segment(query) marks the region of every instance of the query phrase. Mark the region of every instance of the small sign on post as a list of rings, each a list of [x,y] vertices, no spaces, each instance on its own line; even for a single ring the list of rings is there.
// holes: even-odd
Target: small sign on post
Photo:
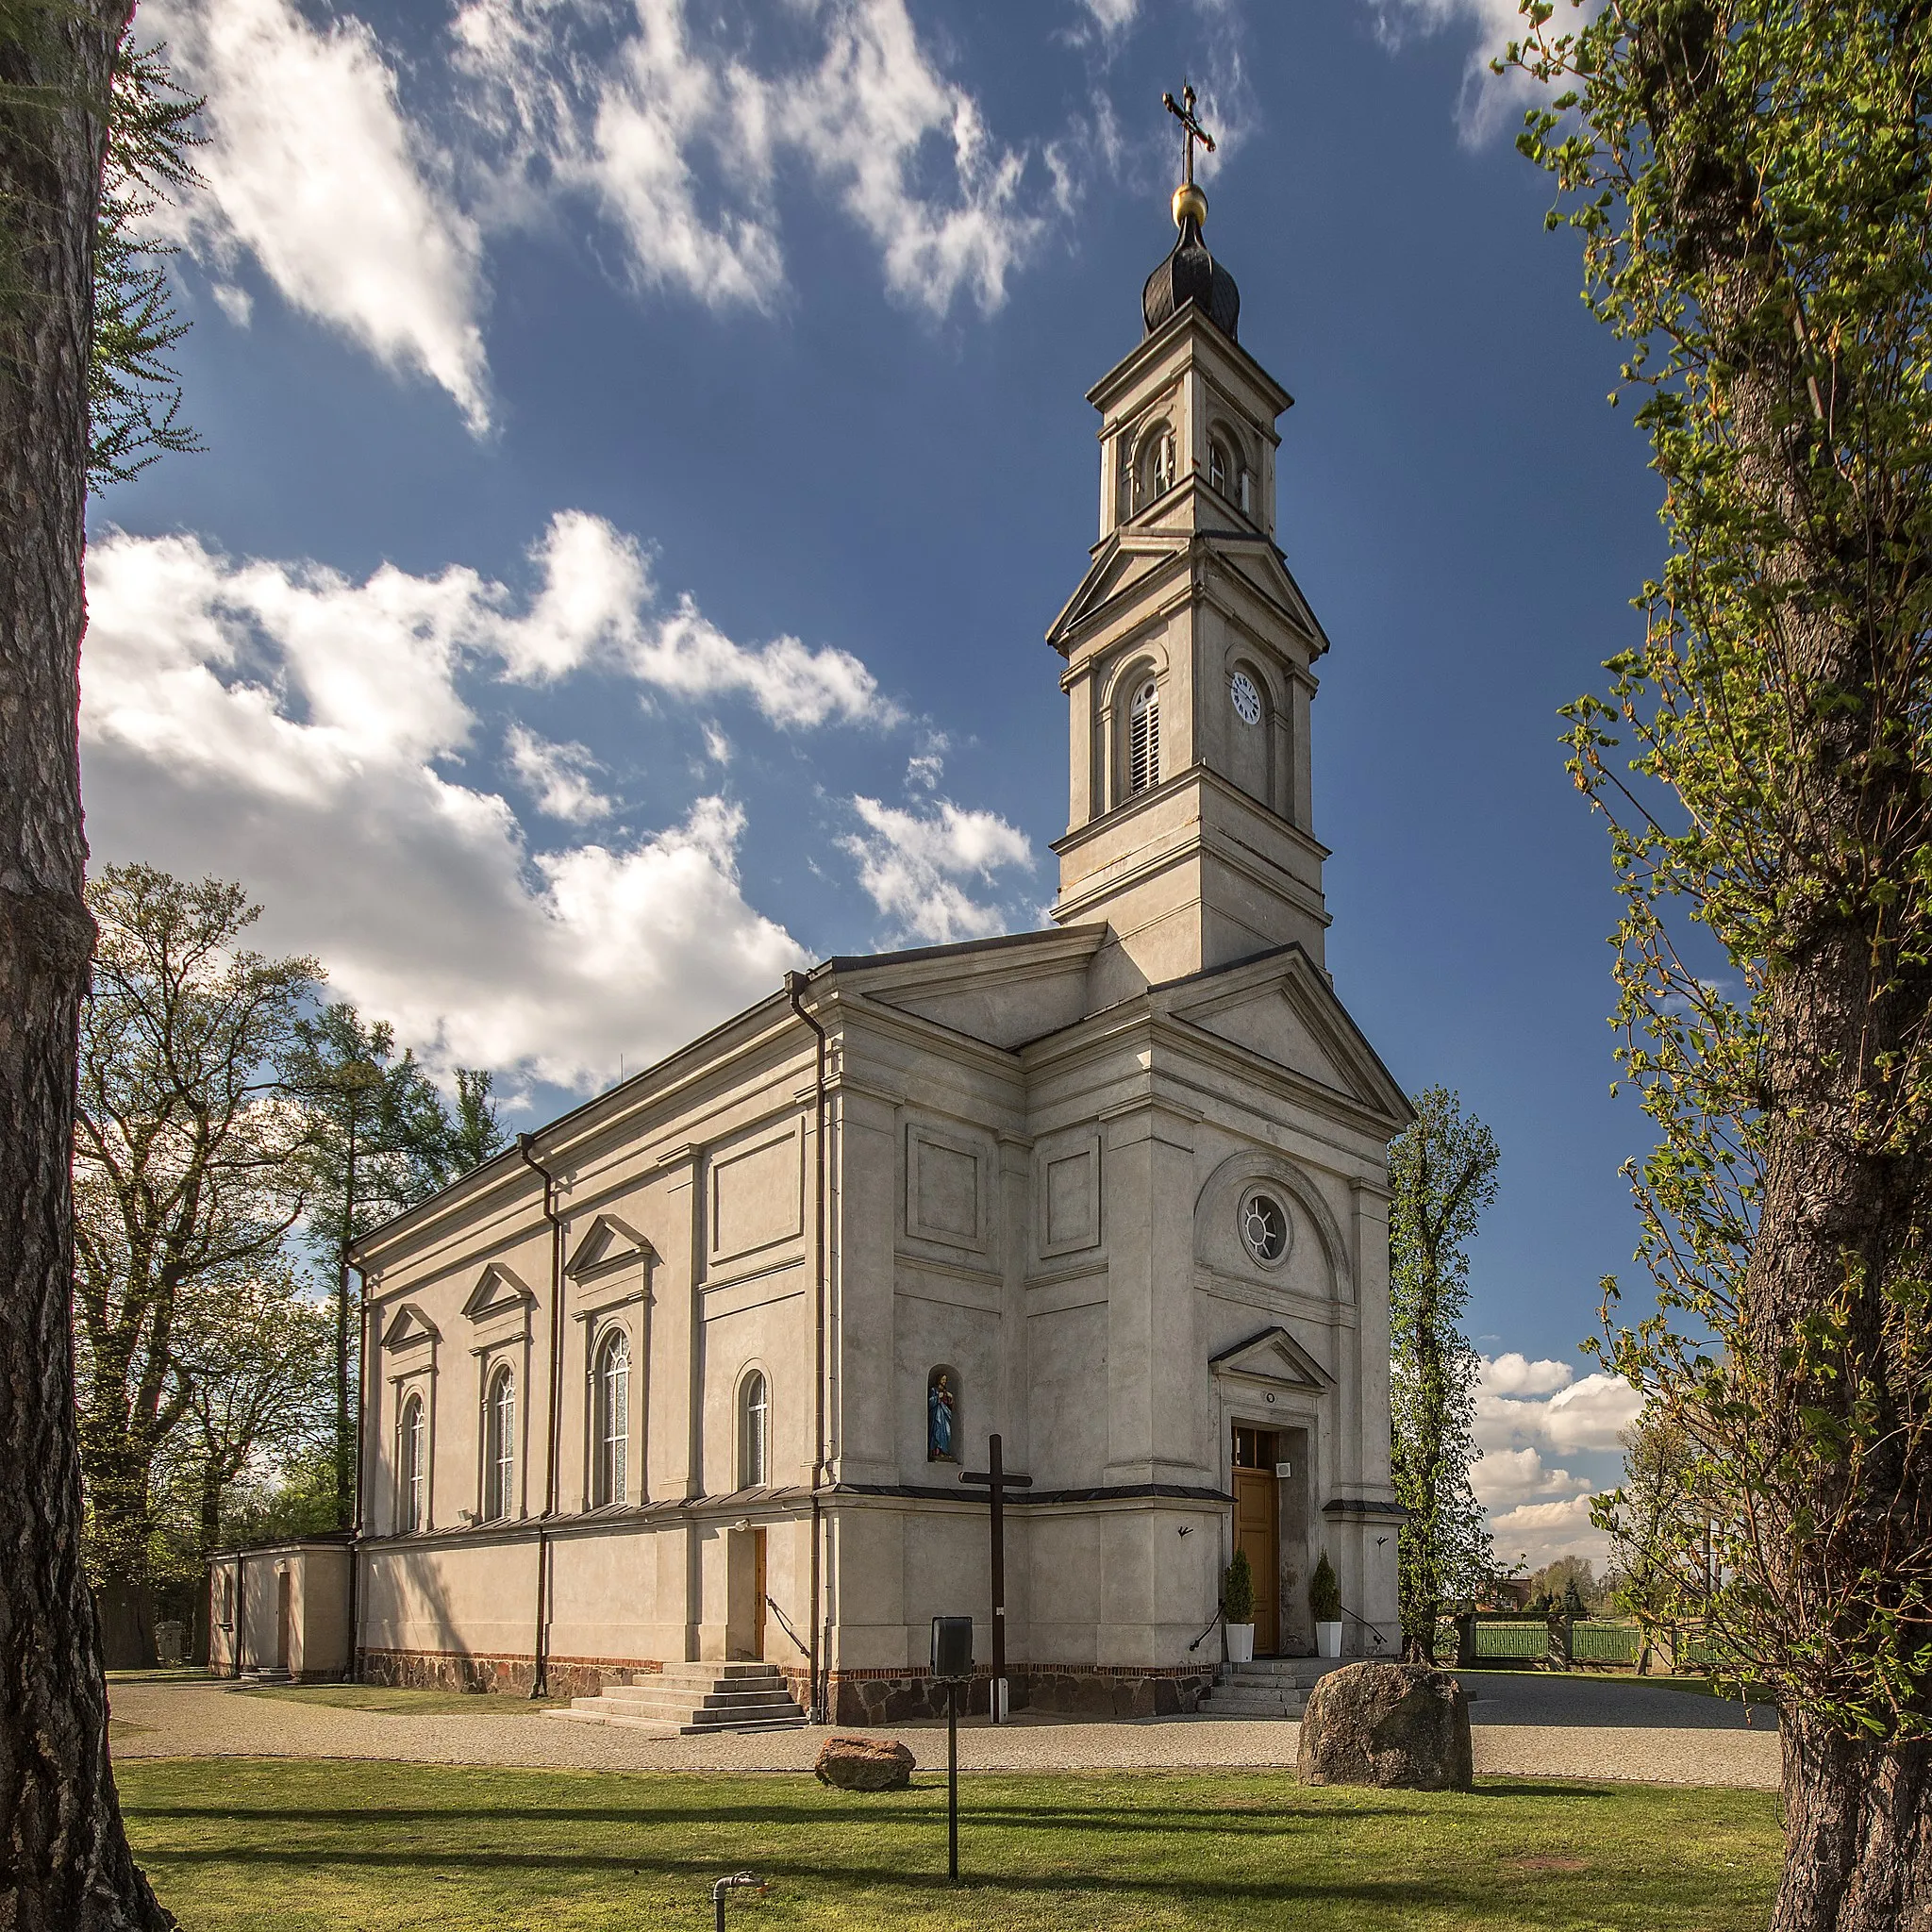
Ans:
[[[948,1832],[950,1882],[958,1884],[958,1783],[957,1726],[960,1693],[974,1673],[972,1618],[941,1616],[932,1620],[931,1651],[931,1677],[946,1686],[948,1728]]]

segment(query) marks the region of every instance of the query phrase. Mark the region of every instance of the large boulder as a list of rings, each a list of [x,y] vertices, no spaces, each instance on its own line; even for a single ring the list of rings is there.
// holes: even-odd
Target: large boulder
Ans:
[[[897,1740],[834,1736],[824,1744],[814,1764],[814,1774],[821,1782],[842,1790],[871,1791],[907,1788],[915,1761],[912,1751]]]
[[[1423,1665],[1364,1660],[1321,1676],[1310,1694],[1299,1733],[1298,1775],[1307,1784],[1352,1784],[1428,1790],[1472,1789],[1473,1758],[1468,1700],[1458,1681],[1449,1673]]]

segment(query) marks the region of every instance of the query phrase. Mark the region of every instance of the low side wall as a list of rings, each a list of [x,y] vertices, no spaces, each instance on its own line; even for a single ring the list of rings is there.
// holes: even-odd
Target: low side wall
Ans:
[[[1050,1664],[1008,1669],[1008,1707],[1100,1719],[1192,1714],[1214,1681],[1212,1669],[1172,1670]],[[874,1671],[833,1672],[830,1691],[833,1723],[860,1727],[945,1716],[946,1688],[924,1671]],[[985,1715],[991,1704],[991,1674],[981,1674],[968,1683],[962,1709],[967,1715]]]

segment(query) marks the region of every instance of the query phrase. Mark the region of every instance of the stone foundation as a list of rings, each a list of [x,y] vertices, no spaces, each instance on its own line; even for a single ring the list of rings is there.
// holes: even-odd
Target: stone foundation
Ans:
[[[534,1659],[529,1657],[491,1657],[466,1653],[365,1650],[362,1655],[361,1681],[392,1688],[435,1690],[471,1693],[528,1696],[535,1678]],[[659,1660],[551,1657],[547,1669],[549,1695],[561,1698],[596,1695],[608,1687],[630,1685],[636,1678],[658,1674],[663,1667]]]
[[[1213,1681],[1212,1669],[1149,1670],[1128,1667],[1041,1665],[1008,1670],[1008,1708],[1016,1712],[1024,1709],[1096,1719],[1110,1719],[1192,1714]],[[924,1672],[875,1672],[834,1673],[831,1685],[832,1723],[863,1727],[945,1716],[947,1689]],[[966,1687],[961,1714],[983,1717],[991,1708],[991,1674],[978,1674]]]

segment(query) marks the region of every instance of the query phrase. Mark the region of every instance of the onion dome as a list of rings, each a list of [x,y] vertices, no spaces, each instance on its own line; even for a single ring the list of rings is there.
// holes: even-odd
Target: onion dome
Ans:
[[[1153,335],[1191,301],[1206,316],[1231,340],[1238,340],[1240,292],[1231,274],[1213,259],[1201,235],[1207,212],[1207,197],[1195,184],[1188,181],[1174,192],[1172,210],[1180,234],[1174,250],[1145,281],[1142,303],[1146,335]]]

